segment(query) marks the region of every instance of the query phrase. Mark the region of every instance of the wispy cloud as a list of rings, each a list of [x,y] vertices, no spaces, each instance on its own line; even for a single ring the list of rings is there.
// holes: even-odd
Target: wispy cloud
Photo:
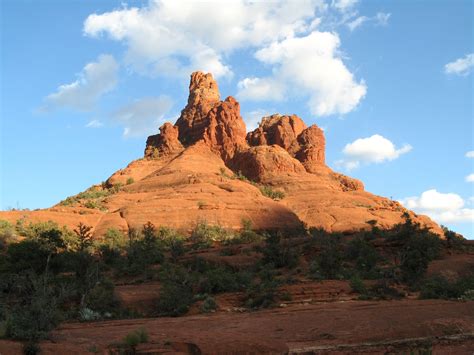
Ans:
[[[97,120],[92,120],[86,124],[85,127],[88,128],[99,128],[104,126],[104,125],[101,121]]]
[[[157,97],[150,97],[139,99],[120,108],[111,114],[111,118],[114,122],[118,123],[124,127],[124,137],[142,136],[158,132],[159,127],[165,121],[164,118],[174,104],[171,98],[167,96],[159,96]]]
[[[460,58],[454,61],[449,63],[444,66],[444,70],[446,74],[464,75],[468,75],[471,71],[474,65],[474,53],[473,53],[465,55],[463,58]]]
[[[40,109],[46,111],[64,107],[75,109],[81,111],[88,111],[92,109],[100,97],[114,89],[118,81],[118,71],[119,65],[112,55],[103,55],[99,56],[95,62],[88,63],[78,75],[78,79],[71,83],[60,85],[56,91],[45,98],[45,105]]]
[[[378,26],[384,26],[388,25],[388,22],[390,18],[391,14],[387,13],[380,12],[373,16],[374,17],[361,16],[357,17],[346,24],[348,28],[352,31],[360,27],[365,23],[372,23]]]

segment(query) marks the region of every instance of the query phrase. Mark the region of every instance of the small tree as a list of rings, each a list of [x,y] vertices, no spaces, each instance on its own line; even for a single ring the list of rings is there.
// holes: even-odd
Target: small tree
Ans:
[[[74,232],[77,236],[79,240],[79,244],[78,245],[80,251],[84,251],[88,249],[92,245],[93,241],[92,232],[91,233],[92,228],[91,226],[87,226],[81,222],[80,222],[77,229],[74,229]]]

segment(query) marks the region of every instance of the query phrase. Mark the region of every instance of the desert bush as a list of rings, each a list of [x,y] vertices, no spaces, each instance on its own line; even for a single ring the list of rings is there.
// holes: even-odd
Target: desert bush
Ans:
[[[0,250],[4,250],[10,243],[16,240],[16,234],[15,227],[9,222],[4,220],[0,220]]]
[[[189,239],[192,243],[192,247],[195,249],[203,249],[210,248],[214,242],[224,242],[232,238],[232,233],[231,233],[218,225],[210,225],[205,222],[199,222],[196,226],[192,232],[190,239]]]
[[[37,341],[29,341],[23,344],[22,351],[24,355],[35,355],[40,353],[41,351],[41,349]]]
[[[216,309],[217,311],[217,304],[214,298],[210,296],[207,296],[204,300],[200,307],[200,312],[203,313],[207,313],[214,312]]]
[[[102,279],[101,281],[96,283],[96,285],[91,288],[86,295],[84,301],[84,306],[103,315],[107,313],[114,313],[118,309],[119,303],[114,293],[114,284],[110,280],[106,279]]]
[[[440,275],[434,275],[424,280],[420,288],[420,298],[425,299],[468,299],[474,292],[474,274],[462,277],[455,281],[450,281]]]
[[[193,302],[192,277],[188,271],[181,266],[172,264],[163,265],[159,277],[162,285],[157,303],[157,311],[158,315],[171,316],[178,316],[186,313]]]
[[[265,245],[262,250],[263,256],[262,260],[264,264],[271,264],[278,268],[286,267],[289,268],[293,268],[297,265],[298,261],[298,256],[295,249],[289,246],[282,243],[282,235],[278,232],[270,232],[265,235]]]
[[[339,235],[330,235],[317,232],[317,237],[315,238],[315,242],[320,250],[315,259],[310,263],[309,276],[314,279],[340,279],[344,278],[344,271],[343,264],[344,258],[343,247]],[[312,232],[314,236],[314,231],[312,231]]]
[[[53,329],[58,325],[61,318],[61,314],[59,309],[60,301],[60,297],[50,284],[46,276],[42,276],[38,277],[31,273],[30,276],[21,279],[24,285],[16,285],[21,291],[17,296],[16,302],[12,307],[7,315],[6,332],[6,336],[12,339],[27,340],[34,341],[45,338],[49,333]]]
[[[350,279],[350,286],[352,291],[364,295],[367,293],[367,289],[363,281],[359,276],[355,275]]]
[[[274,200],[280,200],[284,198],[285,197],[285,193],[281,191],[275,190],[270,186],[266,185],[260,187],[260,190],[262,194],[263,195],[270,198]]]
[[[137,346],[143,343],[147,343],[149,338],[147,331],[143,328],[140,328],[136,330],[132,332],[131,332],[124,337],[122,341],[119,345],[119,348],[123,349],[125,354],[136,354],[136,350]]]
[[[357,237],[352,240],[348,243],[346,255],[347,258],[355,263],[356,270],[364,277],[372,278],[376,276],[375,270],[380,257],[372,243],[371,243],[366,239],[361,237]]]
[[[450,248],[460,250],[463,248],[464,243],[464,239],[458,234],[448,228],[444,226],[440,226],[442,227],[445,238],[445,242],[447,247]]]
[[[441,241],[437,236],[427,232],[422,232],[420,233],[412,234],[410,239],[406,242],[401,251],[400,260],[400,268],[403,280],[412,286],[423,277],[426,272],[429,262],[438,257],[441,247]]]
[[[383,280],[378,280],[375,284],[368,288],[365,295],[367,299],[387,300],[394,299],[399,299],[405,296],[401,293],[390,284],[389,280],[381,279]]]
[[[129,185],[134,183],[135,182],[133,178],[131,177],[129,177],[126,181],[126,185]]]
[[[256,280],[248,287],[244,297],[244,305],[247,307],[252,309],[267,308],[274,306],[277,300],[279,281],[276,279],[274,271],[269,268],[262,270],[259,274]]]

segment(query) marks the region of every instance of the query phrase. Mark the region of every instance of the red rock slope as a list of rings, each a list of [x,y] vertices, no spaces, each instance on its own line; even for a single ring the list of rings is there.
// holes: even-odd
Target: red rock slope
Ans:
[[[81,221],[95,227],[95,235],[102,235],[110,226],[126,230],[139,227],[149,221],[158,226],[168,226],[189,232],[200,221],[235,229],[241,228],[243,219],[250,220],[255,229],[298,227],[302,222],[308,226],[321,227],[329,231],[351,231],[369,227],[368,221],[375,219],[380,227],[388,228],[401,221],[401,214],[407,211],[397,202],[366,192],[362,182],[332,171],[325,163],[325,139],[322,130],[315,125],[308,127],[297,115],[285,116],[277,114],[264,118],[257,129],[247,134],[238,103],[232,96],[221,102],[217,84],[210,74],[196,72],[191,75],[189,99],[175,125],[164,123],[159,134],[148,137],[144,158],[132,162],[125,168],[115,173],[102,185],[91,188],[88,192],[68,199],[51,208],[37,211],[18,211],[0,212],[0,219],[15,221],[21,218],[36,221],[52,220],[71,227]],[[274,190],[284,192],[285,197],[278,201],[262,195],[260,188],[266,184]],[[439,233],[440,227],[427,217],[408,212],[415,220]]]

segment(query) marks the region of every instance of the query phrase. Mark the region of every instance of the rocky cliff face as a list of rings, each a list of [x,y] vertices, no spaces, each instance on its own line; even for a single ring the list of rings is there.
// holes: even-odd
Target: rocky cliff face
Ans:
[[[263,118],[258,128],[247,134],[245,124],[241,116],[239,103],[231,96],[221,101],[217,84],[210,74],[196,72],[191,75],[188,103],[175,124],[167,123],[161,126],[159,134],[148,137],[145,150],[145,158],[137,160],[115,173],[107,180],[106,187],[123,186],[118,191],[92,203],[76,197],[73,203],[59,204],[49,209],[34,211],[0,212],[0,219],[16,220],[22,218],[35,221],[52,220],[73,227],[80,221],[93,226],[96,235],[100,236],[109,228],[131,229],[138,228],[149,221],[158,226],[167,226],[187,232],[202,220],[234,229],[242,228],[242,220],[250,220],[255,229],[297,228],[303,223],[309,227],[319,227],[330,231],[347,232],[371,228],[369,221],[377,221],[378,228],[389,228],[402,221],[401,216],[405,211],[417,222],[441,233],[440,227],[426,217],[415,215],[396,202],[364,191],[362,182],[331,170],[325,163],[325,140],[323,131],[315,125],[308,126],[296,115],[274,115]],[[261,193],[263,187],[284,193],[285,197],[276,201]],[[100,204],[100,210],[88,207]],[[250,181],[243,180],[240,175],[245,175]]]

